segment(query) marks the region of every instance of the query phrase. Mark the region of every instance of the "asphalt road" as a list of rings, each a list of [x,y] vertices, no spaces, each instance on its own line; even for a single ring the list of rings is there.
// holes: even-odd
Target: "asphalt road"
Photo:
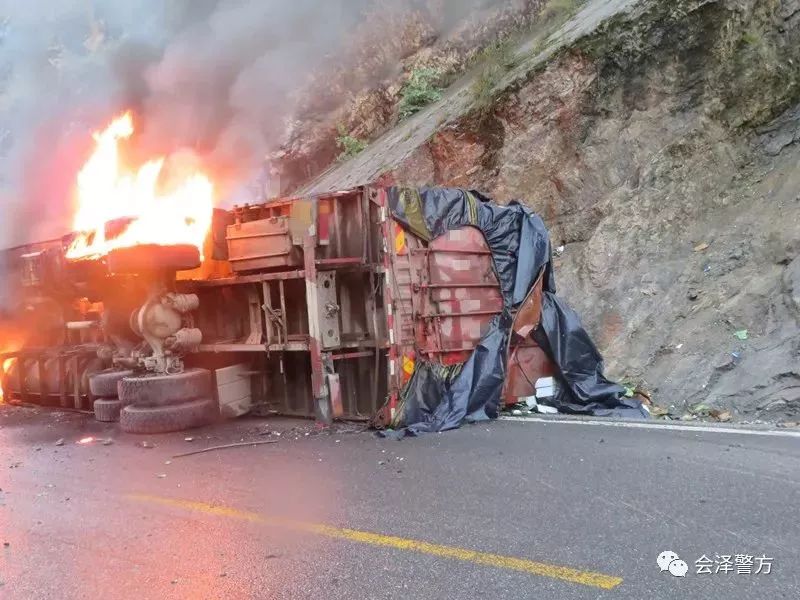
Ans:
[[[399,442],[382,440],[352,429],[321,434],[309,423],[278,420],[243,420],[182,435],[133,437],[78,415],[0,407],[0,599],[66,599],[457,598],[641,598],[800,598],[800,438],[552,423],[497,422]],[[696,574],[697,558],[738,554],[771,558],[770,573],[726,573]],[[690,567],[683,579],[659,570],[655,559],[663,550],[675,551]],[[176,453],[222,443],[271,439],[278,443],[172,458]],[[74,442],[90,435],[97,439],[82,445]],[[156,447],[137,445],[145,439]]]

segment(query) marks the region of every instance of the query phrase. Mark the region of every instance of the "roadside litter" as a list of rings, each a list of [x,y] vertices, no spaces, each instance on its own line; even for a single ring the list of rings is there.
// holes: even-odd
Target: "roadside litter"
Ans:
[[[278,440],[259,440],[261,441],[242,442],[216,446],[200,449],[193,451],[173,455],[173,458],[179,458],[204,453],[226,449],[241,447],[278,443]]]

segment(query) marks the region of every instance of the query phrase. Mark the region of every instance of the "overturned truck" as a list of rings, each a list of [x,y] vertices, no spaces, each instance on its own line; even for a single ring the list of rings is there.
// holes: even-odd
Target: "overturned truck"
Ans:
[[[64,257],[69,238],[6,251],[6,264],[22,293],[17,313],[37,322],[36,333],[4,356],[3,387],[7,400],[92,410],[107,421],[122,413],[123,428],[132,431],[164,431],[207,422],[211,415],[276,414],[311,417],[327,423],[334,419],[366,420],[376,425],[414,432],[450,429],[465,421],[495,417],[500,407],[535,395],[535,381],[552,375],[558,383],[553,403],[564,412],[647,415],[640,403],[624,398],[624,389],[603,377],[601,357],[574,313],[555,294],[549,238],[541,219],[519,203],[500,206],[475,192],[443,188],[415,189],[371,186],[312,197],[283,199],[216,212],[201,258],[197,248],[152,246],[125,248],[94,260],[70,261]]]

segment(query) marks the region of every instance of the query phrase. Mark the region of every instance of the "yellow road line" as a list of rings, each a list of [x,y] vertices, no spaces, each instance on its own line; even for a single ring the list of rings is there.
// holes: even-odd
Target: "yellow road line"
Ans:
[[[256,523],[282,527],[311,533],[330,538],[347,540],[369,545],[387,547],[503,569],[527,573],[604,589],[611,589],[623,582],[622,578],[595,572],[581,570],[519,558],[471,550],[410,539],[345,528],[340,528],[327,525],[269,517],[255,513],[207,503],[137,494],[127,496],[133,500]]]

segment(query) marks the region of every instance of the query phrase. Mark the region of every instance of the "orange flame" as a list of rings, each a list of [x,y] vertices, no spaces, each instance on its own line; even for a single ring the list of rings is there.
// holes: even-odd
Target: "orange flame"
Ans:
[[[5,393],[3,386],[7,383],[6,377],[16,361],[16,358],[1,358],[3,354],[16,352],[24,346],[27,336],[22,329],[7,321],[0,321],[0,403],[4,401]]]
[[[5,383],[5,375],[10,369],[13,365],[16,360],[15,358],[8,358],[0,362],[0,402],[1,404],[4,400],[5,395],[3,387]]]
[[[78,208],[74,221],[74,229],[80,233],[68,249],[67,257],[71,259],[100,258],[113,249],[144,244],[193,244],[202,252],[205,239],[211,225],[214,191],[212,181],[204,174],[188,168],[177,174],[171,173],[170,179],[180,182],[165,193],[160,190],[159,182],[165,159],[161,157],[148,161],[136,170],[125,166],[120,155],[119,144],[134,134],[132,113],[126,113],[113,121],[104,131],[93,134],[96,145],[94,152],[78,174],[77,181]],[[117,219],[124,220],[123,230],[110,236],[105,225]]]

